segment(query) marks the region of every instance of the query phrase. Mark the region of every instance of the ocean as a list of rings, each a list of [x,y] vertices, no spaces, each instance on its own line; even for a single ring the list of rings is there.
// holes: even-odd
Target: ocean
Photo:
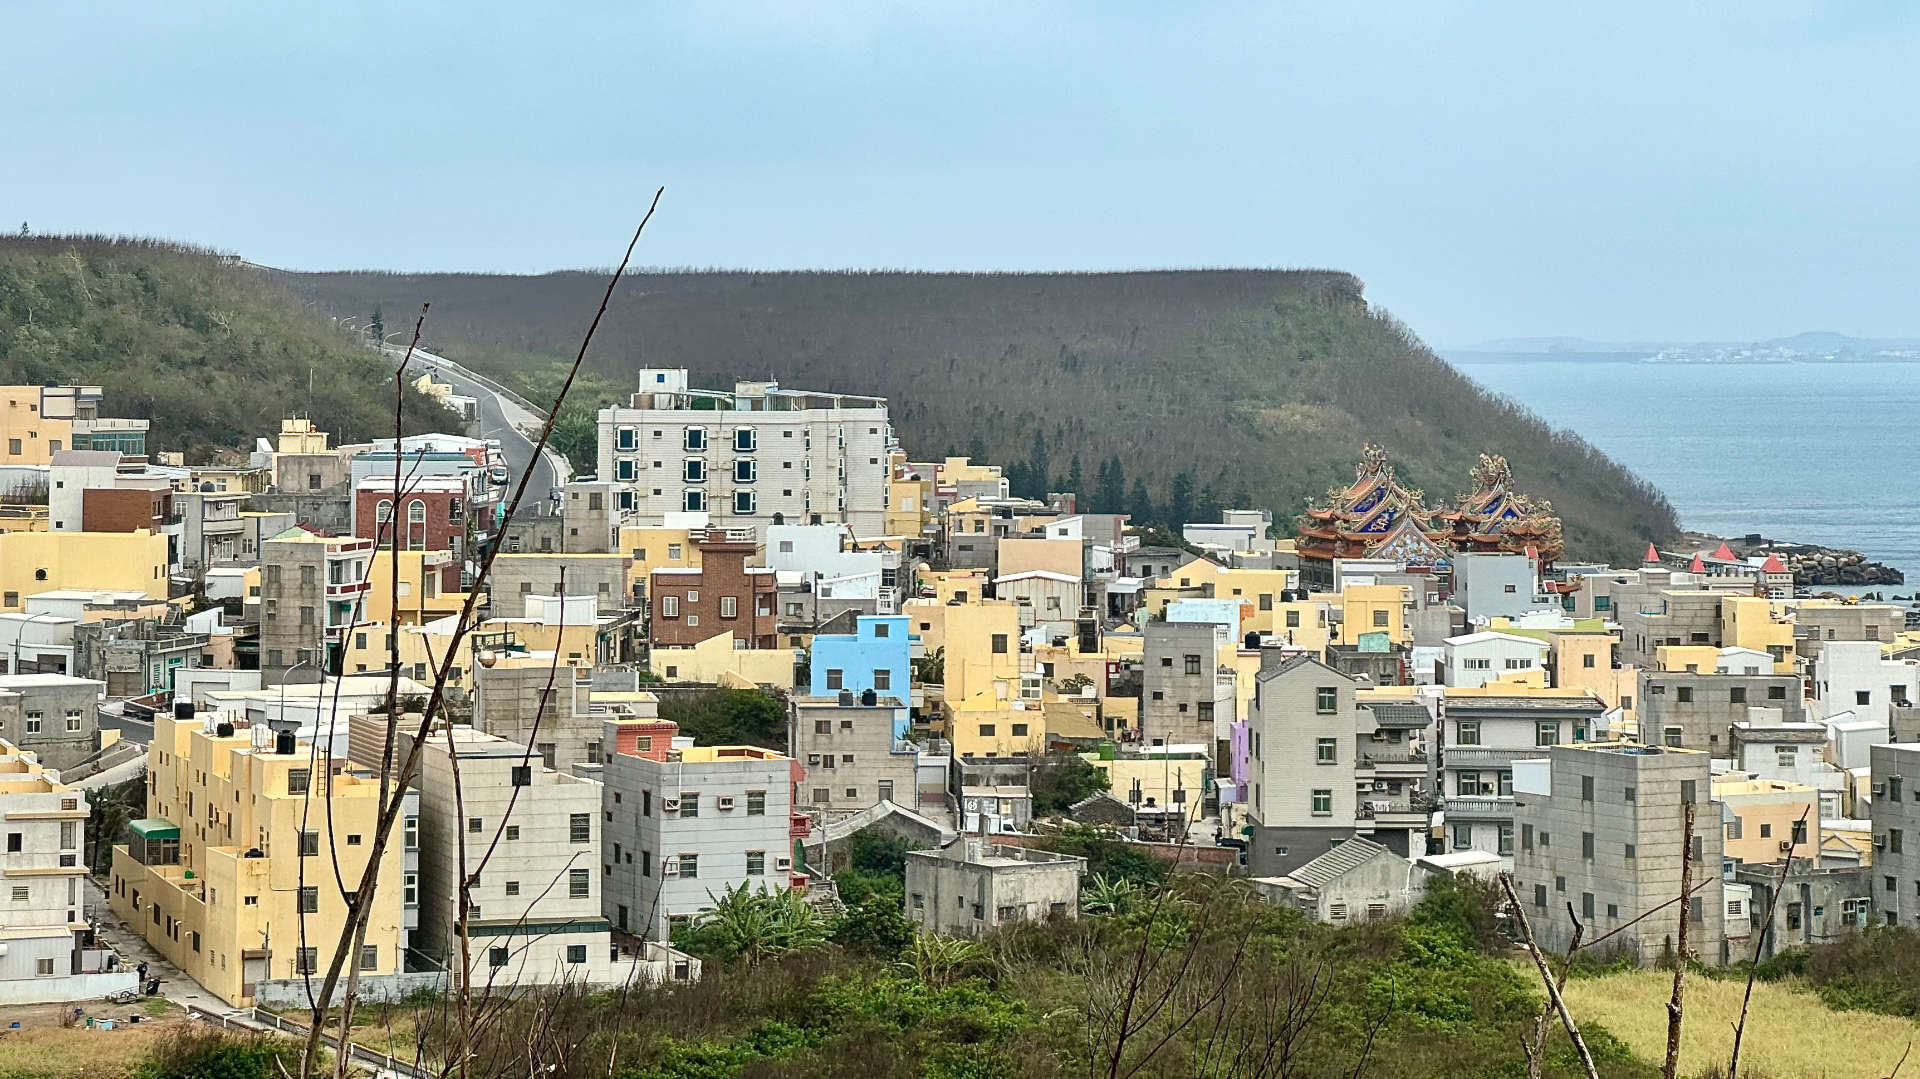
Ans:
[[[1478,359],[1466,352],[1447,356],[1458,369],[1492,391],[1509,396],[1556,427],[1569,428],[1663,490],[1686,528],[1732,536],[1759,533],[1774,539],[1849,548],[1904,571],[1906,584],[1893,589],[1903,594],[1920,586],[1920,411],[1920,363],[1652,364],[1633,359]],[[1517,482],[1525,487],[1525,462],[1514,462]]]

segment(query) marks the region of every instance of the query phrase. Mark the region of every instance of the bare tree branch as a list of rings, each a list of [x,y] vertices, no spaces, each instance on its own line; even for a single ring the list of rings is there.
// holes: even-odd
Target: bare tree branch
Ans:
[[[1511,875],[1503,872],[1498,879],[1522,934],[1523,942],[1543,981],[1551,1004],[1558,1014],[1574,1046],[1588,1079],[1598,1079],[1596,1067],[1578,1027],[1567,1008],[1555,977],[1535,939],[1528,919],[1514,887]]]
[[[1690,903],[1683,903],[1680,912],[1671,996],[1668,1006],[1668,1029],[1663,1073],[1664,1079],[1677,1079],[1684,1013],[1684,980],[1689,956],[1688,945],[1689,939]],[[1691,893],[1693,861],[1693,834],[1695,819],[1695,804],[1689,800],[1683,807],[1682,859],[1680,897],[1685,900]]]
[[[1751,957],[1738,1021],[1735,1025],[1727,1079],[1738,1079],[1743,1037],[1759,963],[1770,939],[1778,900],[1786,885],[1793,860],[1794,839],[1806,828],[1812,807],[1810,803],[1800,816],[1793,835],[1780,844],[1783,856],[1779,876],[1768,903],[1764,921],[1754,953]]]

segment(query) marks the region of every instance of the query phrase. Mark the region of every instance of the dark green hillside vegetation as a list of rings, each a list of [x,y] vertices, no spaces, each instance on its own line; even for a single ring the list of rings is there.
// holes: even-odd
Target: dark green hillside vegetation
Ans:
[[[1287,520],[1333,483],[1348,481],[1363,441],[1387,445],[1402,477],[1440,503],[1468,487],[1470,467],[1482,451],[1508,456],[1523,489],[1550,500],[1564,519],[1569,557],[1634,559],[1648,542],[1676,532],[1674,512],[1658,492],[1579,439],[1484,391],[1431,352],[1406,327],[1366,303],[1356,277],[1327,271],[1218,270],[1093,274],[1022,274],[663,272],[640,274],[618,293],[588,359],[600,390],[627,393],[638,366],[687,366],[703,385],[771,375],[790,385],[887,395],[908,453],[920,458],[983,451],[995,462],[1024,469],[1038,459],[1050,488],[1065,489],[1074,474],[1095,508],[1139,513],[1142,494],[1160,519],[1244,499]],[[574,272],[532,276],[345,272],[287,275],[291,287],[335,315],[407,310],[433,300],[432,343],[456,357],[502,375],[530,372],[539,385],[573,349],[605,279]]]
[[[0,381],[10,384],[91,383],[105,387],[104,414],[151,420],[150,450],[179,450],[198,460],[217,449],[251,448],[254,438],[275,435],[281,418],[306,414],[343,444],[392,434],[392,364],[331,326],[326,316],[299,300],[274,276],[203,250],[155,241],[75,236],[0,238]],[[407,390],[406,420],[409,431],[456,428],[459,422],[423,395]]]

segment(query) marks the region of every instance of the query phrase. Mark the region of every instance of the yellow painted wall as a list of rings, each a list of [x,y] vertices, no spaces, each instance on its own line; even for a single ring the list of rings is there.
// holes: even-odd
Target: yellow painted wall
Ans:
[[[1405,644],[1408,638],[1404,608],[1408,599],[1407,588],[1401,585],[1349,585],[1338,596],[1343,618],[1339,643],[1356,645],[1361,634],[1386,632],[1392,644]],[[1384,611],[1384,624],[1376,624],[1376,615]]]
[[[1080,540],[1007,537],[999,540],[997,569],[1001,576],[1041,570],[1064,574],[1079,580],[1083,572],[1083,545]]]
[[[1278,604],[1274,616],[1274,634],[1298,647],[1311,650],[1323,658],[1327,644],[1333,643],[1333,628],[1331,624],[1331,603],[1325,599],[1309,599]]]
[[[1791,838],[1794,823],[1805,813],[1807,817],[1807,839],[1793,848],[1794,858],[1812,858],[1821,845],[1818,793],[1814,788],[1799,784],[1759,780],[1715,780],[1712,785],[1714,799],[1724,803],[1740,821],[1741,838],[1733,839],[1729,827],[1724,849],[1725,856],[1753,864],[1774,864],[1781,859],[1779,844]]]
[[[441,567],[449,556],[445,552],[401,551],[399,555],[399,623],[417,625],[458,613],[466,601],[467,593],[441,591]],[[368,572],[369,589],[362,602],[360,620],[384,623],[394,620],[391,612],[394,558],[392,549],[379,552],[371,561]],[[429,572],[425,567],[430,556],[436,560]]]
[[[1655,650],[1656,668],[1663,671],[1684,671],[1693,670],[1699,673],[1711,674],[1716,672],[1719,656],[1719,648],[1709,645],[1662,645]]]
[[[1109,793],[1123,802],[1127,801],[1134,782],[1139,780],[1144,807],[1146,798],[1154,799],[1156,807],[1176,805],[1173,793],[1176,789],[1185,791],[1184,809],[1190,821],[1198,821],[1203,811],[1208,761],[1199,759],[1122,758],[1109,761],[1099,760],[1097,754],[1089,753],[1081,757],[1110,777]]]
[[[1044,746],[1045,718],[1036,701],[1034,707],[1017,707],[1018,688],[1017,679],[1010,685],[1003,685],[1004,696],[991,687],[968,698],[950,701],[946,710],[948,734],[955,755],[962,757],[1004,757],[1034,753]]]
[[[1020,668],[1018,607],[1010,601],[993,600],[944,607],[944,683],[947,700],[962,701],[991,688],[995,680],[1012,680],[1017,689]],[[1003,639],[1004,651],[996,653],[992,647],[996,637]]]
[[[739,649],[733,634],[729,632],[711,637],[690,647],[680,648],[654,648],[649,656],[650,671],[665,681],[709,683],[722,681],[725,675],[732,674],[749,683],[791,689],[794,684],[794,670],[797,652],[789,648],[765,649]]]
[[[25,598],[31,594],[66,588],[139,591],[154,599],[165,600],[168,590],[166,536],[142,530],[129,533],[47,532],[15,532],[0,535],[0,610],[22,611]]]
[[[1795,674],[1796,656],[1792,620],[1776,610],[1775,604],[1764,598],[1743,596],[1727,596],[1721,602],[1724,645],[1766,652],[1775,647],[1781,650],[1774,662],[1774,674]]]
[[[206,733],[199,720],[178,721],[162,714],[149,749],[150,786],[146,816],[169,820],[181,828],[180,865],[145,867],[132,858],[125,843],[114,847],[110,907],[153,947],[211,992],[237,1007],[251,1003],[243,991],[244,952],[268,951],[267,978],[293,978],[303,933],[323,971],[345,922],[346,908],[332,873],[335,857],[348,882],[358,881],[367,867],[379,809],[377,782],[348,775],[335,776],[326,799],[326,757],[312,758],[305,743],[290,757],[254,750],[246,729],[226,738]],[[386,851],[366,940],[378,950],[373,975],[399,971],[403,846],[396,834]],[[289,793],[289,771],[309,769],[311,796]],[[317,833],[320,854],[300,856],[300,832]],[[318,910],[301,915],[300,888],[314,886]],[[263,851],[263,857],[243,857],[251,848]]]
[[[72,421],[68,419],[48,419],[40,414],[41,386],[0,386],[0,465],[50,465],[52,454],[58,450],[72,448]],[[20,444],[17,452],[12,448],[15,440]]]
[[[646,585],[652,570],[659,568],[699,568],[702,564],[701,550],[691,539],[688,529],[644,526],[621,527],[619,534],[619,553],[624,553],[630,560],[628,575],[628,594],[632,596],[634,585]]]

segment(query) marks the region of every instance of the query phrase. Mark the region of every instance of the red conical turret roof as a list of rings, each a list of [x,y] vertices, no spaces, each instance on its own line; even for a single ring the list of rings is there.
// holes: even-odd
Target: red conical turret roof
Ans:
[[[1787,567],[1776,554],[1769,554],[1761,567],[1762,573],[1780,574],[1788,572]]]
[[[1655,544],[1649,543],[1643,559],[1643,565],[1656,565],[1660,563],[1661,558]]]
[[[1721,561],[1738,561],[1737,557],[1726,542],[1723,541],[1713,553],[1711,557]]]
[[[1706,570],[1702,557],[1696,552],[1692,558],[1688,568],[1690,573],[1704,573]]]

